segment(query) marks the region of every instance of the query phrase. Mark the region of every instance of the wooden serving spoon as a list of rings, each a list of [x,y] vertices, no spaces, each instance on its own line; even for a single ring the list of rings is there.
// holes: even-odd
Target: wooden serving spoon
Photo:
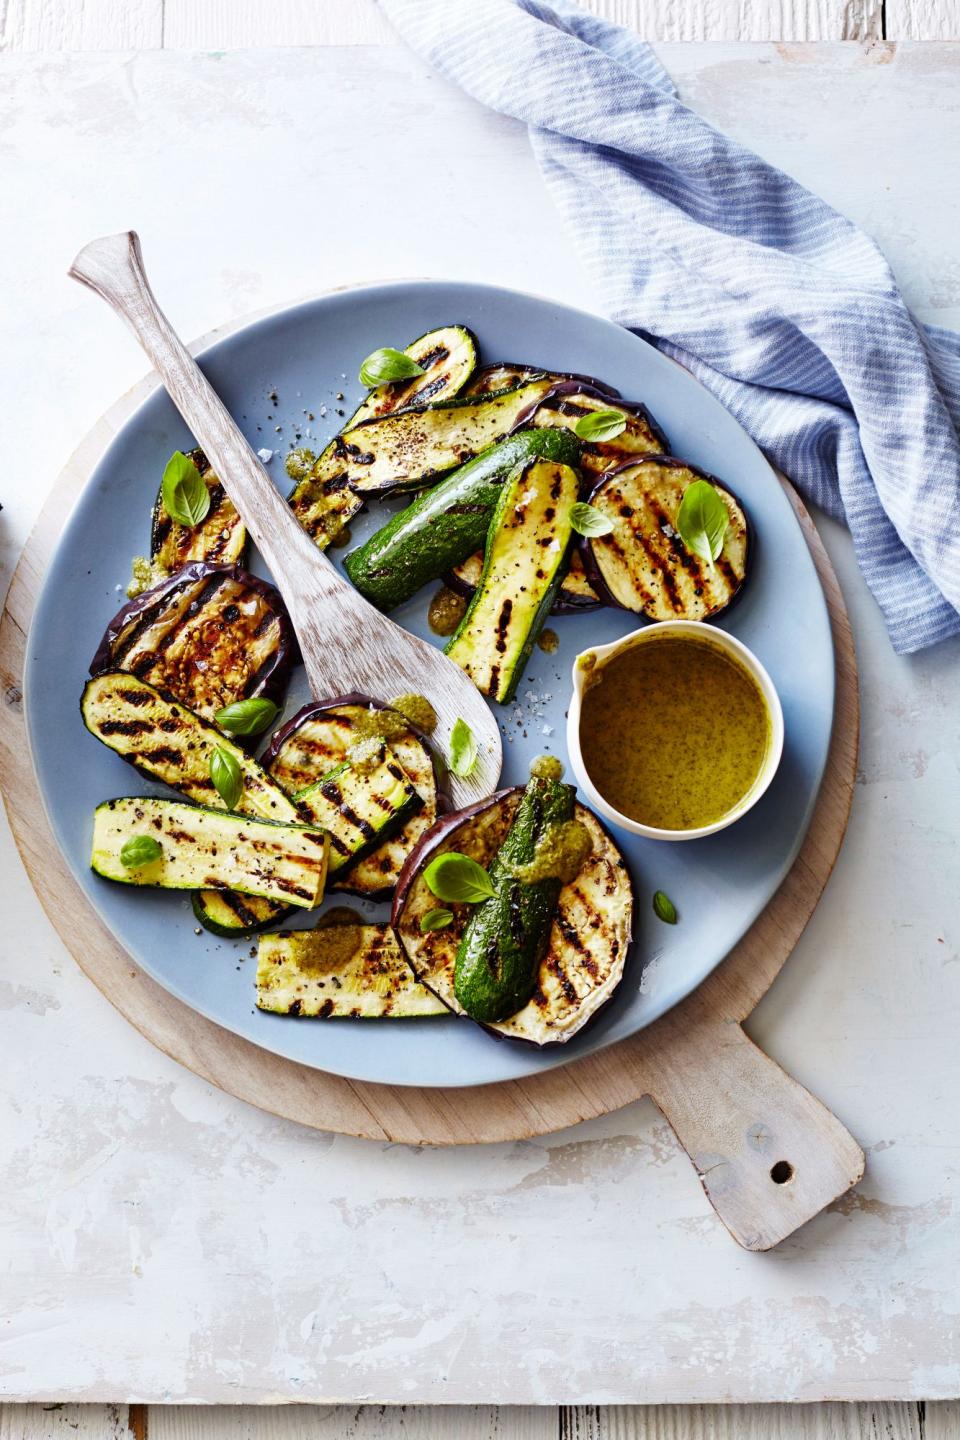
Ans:
[[[433,739],[444,754],[449,754],[450,731],[459,717],[469,725],[478,745],[478,758],[469,777],[449,776],[449,793],[457,809],[492,794],[502,769],[502,744],[499,728],[487,704],[466,674],[432,645],[404,631],[369,604],[344,580],[303,530],[224,405],[159,308],[145,275],[138,235],[131,231],[94,240],[80,251],[68,273],[103,297],[131,328],[242,519],[280,591],[297,634],[311,690],[319,700],[358,690],[382,702],[405,693],[423,694],[437,711],[438,725]]]

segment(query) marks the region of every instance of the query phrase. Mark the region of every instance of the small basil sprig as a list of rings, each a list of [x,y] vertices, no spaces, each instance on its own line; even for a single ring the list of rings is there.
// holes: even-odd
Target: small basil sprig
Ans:
[[[571,508],[569,517],[571,526],[575,532],[585,537],[598,537],[612,532],[614,528],[612,521],[597,508],[586,502],[577,502]]]
[[[175,451],[165,467],[161,484],[162,505],[172,520],[189,528],[194,528],[206,518],[211,504],[210,492],[195,464],[182,451]]]
[[[495,892],[487,871],[469,856],[456,852],[446,852],[429,863],[424,873],[424,878],[429,889],[441,900],[476,904],[493,896]]]
[[[674,525],[686,548],[712,567],[722,550],[729,521],[729,512],[715,487],[705,480],[699,479],[691,483],[684,492]]]
[[[159,843],[154,837],[147,835],[138,835],[130,838],[123,845],[120,851],[120,859],[125,868],[139,868],[158,860],[163,852]]]
[[[449,768],[458,776],[464,778],[470,775],[476,764],[478,752],[476,740],[470,727],[462,718],[458,718],[451,731]]]
[[[235,755],[224,747],[216,746],[210,757],[209,771],[211,780],[228,810],[234,811],[243,791],[243,779],[240,765]]]
[[[426,933],[446,928],[453,922],[454,916],[450,910],[443,908],[437,908],[427,911],[422,917],[420,923],[421,932]]]
[[[653,896],[652,905],[654,912],[661,921],[668,924],[676,924],[678,919],[677,911],[672,901],[663,891],[657,890]]]
[[[583,416],[574,424],[573,429],[578,438],[587,442],[602,442],[617,438],[626,429],[627,421],[623,412],[612,409],[594,411]]]
[[[423,374],[424,370],[419,364],[404,352],[389,347],[385,347],[374,351],[362,363],[359,373],[360,383],[369,388]]]
[[[231,733],[243,736],[253,736],[261,733],[270,725],[277,716],[279,708],[273,701],[260,697],[254,697],[232,703],[216,712],[214,717],[217,724]]]

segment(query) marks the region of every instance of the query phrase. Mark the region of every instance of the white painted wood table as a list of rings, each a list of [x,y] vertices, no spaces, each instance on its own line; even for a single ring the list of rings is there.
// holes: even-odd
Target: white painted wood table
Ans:
[[[894,657],[839,526],[821,526],[851,608],[864,684],[863,766],[847,843],[823,904],[751,1027],[766,1048],[829,1103],[869,1150],[868,1176],[858,1191],[768,1256],[747,1255],[729,1242],[668,1130],[648,1103],[545,1140],[472,1150],[420,1151],[311,1134],[244,1107],[164,1059],[123,1023],[76,970],[47,924],[3,828],[0,954],[0,1399],[48,1402],[0,1408],[0,1439],[141,1434],[157,1437],[522,1436],[953,1436],[960,1433],[958,1350],[958,935],[957,759],[960,644],[907,660]],[[89,236],[136,224],[158,287],[182,333],[341,282],[431,271],[533,288],[591,308],[598,305],[545,198],[522,131],[456,94],[396,45],[223,54],[224,44],[261,42],[251,7],[154,0],[70,7],[10,0],[0,9],[6,46],[216,45],[216,54],[10,54],[0,58],[5,436],[0,584],[4,586],[44,494],[75,442],[143,369],[132,341],[63,272]],[[881,239],[922,319],[960,326],[960,194],[952,171],[960,145],[960,49],[885,45],[882,7],[812,7],[835,38],[841,11],[864,45],[661,46],[662,57],[694,106],[834,201]],[[334,20],[359,41],[389,41],[369,8],[278,3],[267,10],[274,41],[329,39]],[[378,189],[379,223],[366,224],[342,201],[348,182]],[[885,16],[906,31],[923,7],[888,3]],[[749,1402],[870,1401],[766,1410]],[[323,1408],[269,1409],[284,1400],[323,1402]]]

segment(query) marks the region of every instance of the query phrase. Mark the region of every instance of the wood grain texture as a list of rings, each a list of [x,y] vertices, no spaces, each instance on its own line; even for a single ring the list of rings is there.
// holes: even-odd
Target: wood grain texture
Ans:
[[[955,41],[960,40],[960,5],[957,0],[887,0],[885,8],[885,35],[889,40]]]
[[[830,1112],[746,1039],[740,1026],[772,983],[815,907],[841,844],[852,797],[858,738],[856,664],[843,598],[821,543],[798,498],[788,490],[815,559],[831,612],[838,666],[838,699],[830,759],[811,828],[798,860],[772,903],[734,952],[688,1000],[640,1034],[562,1069],[541,1072],[522,1081],[445,1091],[362,1084],[306,1069],[261,1050],[199,1017],[131,966],[129,958],[94,919],[47,833],[27,753],[20,696],[24,635],[60,519],[71,507],[104,445],[145,391],[147,381],[113,407],[72,460],[51,493],[12,582],[0,630],[0,672],[7,701],[0,713],[0,771],[14,833],[43,905],[76,959],[113,1004],[163,1051],[227,1091],[263,1108],[318,1129],[416,1144],[484,1143],[548,1133],[652,1095],[688,1150],[710,1200],[737,1242],[754,1251],[770,1248],[860,1180],[864,1161],[859,1147]]]
[[[163,42],[163,0],[0,0],[0,51],[134,50],[160,47]]]
[[[0,1405],[0,1440],[374,1440],[491,1440],[955,1440],[960,1431],[960,1402],[862,1402],[796,1405],[600,1406],[552,1407],[478,1405],[446,1407],[432,1406],[231,1406],[19,1405]]]

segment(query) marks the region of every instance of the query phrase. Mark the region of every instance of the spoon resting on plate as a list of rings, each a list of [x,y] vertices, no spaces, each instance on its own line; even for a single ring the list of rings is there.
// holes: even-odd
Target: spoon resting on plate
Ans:
[[[239,428],[159,308],[145,275],[138,235],[131,231],[94,240],[80,251],[68,273],[103,297],[131,328],[242,519],[283,598],[298,639],[311,691],[318,700],[358,691],[382,702],[405,693],[424,695],[439,717],[433,739],[443,754],[449,754],[450,731],[459,717],[469,725],[477,742],[478,758],[469,776],[449,775],[449,793],[457,809],[486,797],[495,789],[503,762],[500,730],[487,704],[467,675],[434,646],[400,628],[368,603],[339,573],[303,530]]]

